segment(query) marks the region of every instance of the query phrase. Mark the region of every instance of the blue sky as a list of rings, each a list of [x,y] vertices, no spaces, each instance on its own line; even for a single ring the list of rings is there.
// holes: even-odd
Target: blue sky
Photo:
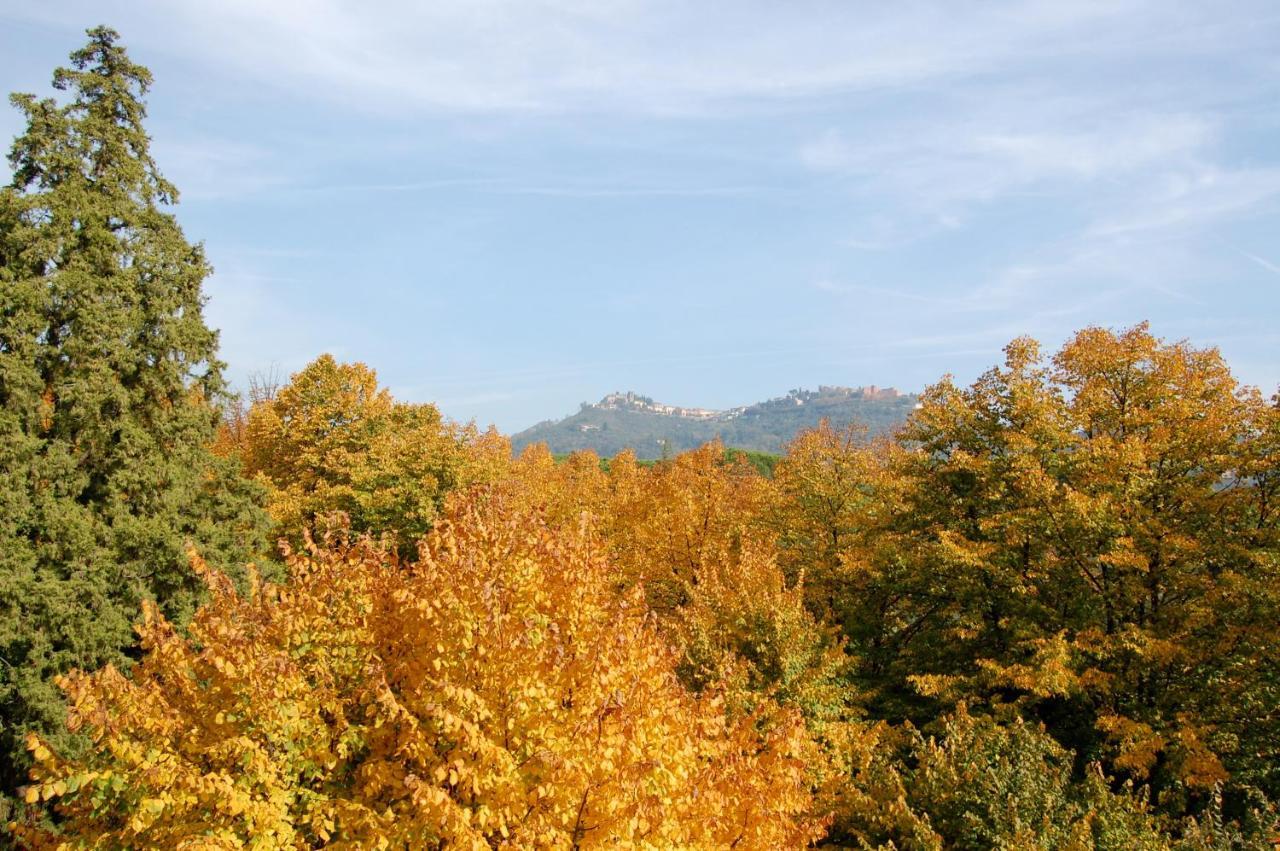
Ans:
[[[190,238],[204,240],[215,267],[207,309],[236,382],[259,370],[294,371],[321,352],[370,364],[400,398],[437,402],[448,415],[514,431],[620,388],[676,404],[728,407],[823,383],[921,388],[948,371],[967,381],[998,360],[1008,339],[1030,333],[1053,347],[1083,325],[1123,326],[1148,318],[1157,334],[1220,347],[1241,379],[1273,392],[1280,372],[1280,6],[1273,2],[1126,0],[1029,3],[680,3],[589,0],[339,3],[328,0],[0,3],[0,71],[5,89],[49,93],[49,76],[94,23],[109,23],[156,76],[148,124],[161,167],[184,193],[178,214]],[[9,139],[21,128],[16,111],[0,112],[0,134]]]

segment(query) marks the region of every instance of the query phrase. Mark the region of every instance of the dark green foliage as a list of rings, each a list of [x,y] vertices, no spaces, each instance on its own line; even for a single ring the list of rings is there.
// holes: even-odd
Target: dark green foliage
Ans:
[[[602,471],[606,473],[610,472],[612,459],[608,457],[603,457],[599,459],[599,466]],[[553,459],[558,463],[562,463],[573,457],[573,453],[558,453],[553,455]],[[655,459],[643,459],[636,462],[640,467],[651,467],[659,462]]]
[[[89,30],[89,43],[54,75],[54,88],[69,94],[66,104],[25,94],[10,98],[28,122],[9,155],[14,181],[0,192],[0,790],[11,791],[25,779],[24,734],[33,728],[54,735],[64,712],[53,677],[72,668],[126,663],[141,598],[153,598],[179,623],[192,612],[201,586],[188,568],[187,547],[194,544],[215,565],[239,565],[264,550],[265,521],[257,487],[242,480],[234,463],[213,457],[208,450],[226,393],[216,352],[217,334],[203,322],[201,285],[210,270],[201,247],[187,242],[172,215],[161,208],[177,201],[177,190],[158,173],[142,123],[150,73],[131,61],[110,28]]]
[[[782,456],[765,452],[732,448],[727,448],[725,452],[726,461],[731,463],[739,460],[743,460],[752,467],[761,475],[767,477],[772,477],[774,469]]]

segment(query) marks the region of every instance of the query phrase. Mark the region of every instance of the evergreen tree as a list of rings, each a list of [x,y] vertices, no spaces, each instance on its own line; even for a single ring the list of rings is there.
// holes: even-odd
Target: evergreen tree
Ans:
[[[130,60],[111,28],[89,29],[89,42],[53,75],[54,88],[69,94],[65,104],[23,93],[10,97],[28,124],[11,149],[12,184],[0,190],[0,790],[10,792],[26,779],[25,732],[56,734],[65,711],[53,678],[71,669],[127,662],[141,600],[154,599],[167,616],[183,622],[195,607],[202,586],[189,569],[188,545],[219,565],[233,565],[263,551],[266,524],[257,487],[240,477],[235,461],[215,458],[208,450],[227,394],[216,353],[217,335],[203,320],[201,284],[211,270],[201,246],[190,244],[166,207],[177,202],[177,191],[157,170],[142,123],[151,74]]]

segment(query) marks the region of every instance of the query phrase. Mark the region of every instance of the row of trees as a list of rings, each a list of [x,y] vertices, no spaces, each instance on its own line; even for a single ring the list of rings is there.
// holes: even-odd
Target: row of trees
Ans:
[[[559,460],[537,445],[513,459],[505,437],[445,421],[433,406],[395,401],[368,368],[324,357],[239,406],[226,393],[199,291],[209,265],[162,207],[177,197],[152,164],[141,122],[149,77],[102,27],[54,78],[68,103],[17,96],[29,126],[13,147],[14,183],[0,194],[0,768],[12,836],[23,847],[792,847],[1202,849],[1258,847],[1271,837],[1280,790],[1280,650],[1270,637],[1280,611],[1280,406],[1236,382],[1216,351],[1160,341],[1145,328],[1083,331],[1049,359],[1028,339],[1011,343],[1004,363],[965,388],[944,380],[927,391],[905,431],[891,441],[825,425],[799,436],[770,471],[714,443],[654,465],[581,453]]]

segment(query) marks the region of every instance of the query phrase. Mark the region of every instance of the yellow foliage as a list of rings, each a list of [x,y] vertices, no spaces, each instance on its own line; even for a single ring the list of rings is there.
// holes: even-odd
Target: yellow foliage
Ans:
[[[776,466],[773,482],[774,499],[769,512],[772,527],[779,537],[781,559],[788,577],[805,576],[811,603],[821,611],[834,612],[843,585],[855,580],[859,559],[849,557],[867,547],[867,534],[877,526],[885,507],[884,493],[889,489],[886,466],[887,454],[883,445],[867,442],[865,429],[853,424],[839,431],[824,420],[817,428],[802,433],[787,447],[787,454]]]
[[[64,761],[37,740],[31,743],[37,764],[28,796],[57,803],[61,833],[23,826],[20,839],[30,847],[331,848],[780,848],[805,846],[820,834],[802,755],[811,747],[799,715],[761,699],[747,716],[729,718],[716,688],[692,695],[677,680],[678,653],[663,640],[637,592],[618,595],[598,541],[589,528],[552,530],[528,510],[509,508],[499,493],[461,500],[424,546],[422,559],[409,564],[367,541],[335,543],[290,556],[293,580],[286,586],[260,585],[239,597],[225,577],[195,563],[208,580],[212,596],[183,637],[151,608],[140,628],[145,655],[129,678],[112,669],[66,678],[72,726],[90,734],[94,747],[84,757]]]
[[[720,563],[726,553],[738,551],[743,537],[757,525],[769,484],[745,460],[727,461],[722,444],[714,442],[649,468],[639,467],[629,455],[615,460],[609,473],[612,483],[609,544],[624,583],[644,585],[651,608],[663,615],[672,613],[689,598],[689,587],[707,566]]]
[[[355,531],[392,535],[405,550],[430,529],[448,491],[496,478],[509,463],[510,443],[493,430],[481,433],[473,425],[461,426],[444,421],[434,405],[396,402],[378,383],[375,372],[360,363],[342,364],[325,354],[297,374],[275,394],[254,404],[245,417],[238,448],[247,471],[269,486],[268,509],[280,533],[297,546],[304,531],[313,530],[319,519],[340,511]],[[232,442],[225,428],[220,443]]]
[[[507,498],[527,507],[539,510],[546,521],[552,525],[577,525],[585,513],[606,537],[612,481],[602,468],[598,456],[588,451],[574,453],[558,463],[543,443],[528,446],[511,465],[501,485],[501,489]],[[614,468],[627,464],[627,459],[615,459]]]

